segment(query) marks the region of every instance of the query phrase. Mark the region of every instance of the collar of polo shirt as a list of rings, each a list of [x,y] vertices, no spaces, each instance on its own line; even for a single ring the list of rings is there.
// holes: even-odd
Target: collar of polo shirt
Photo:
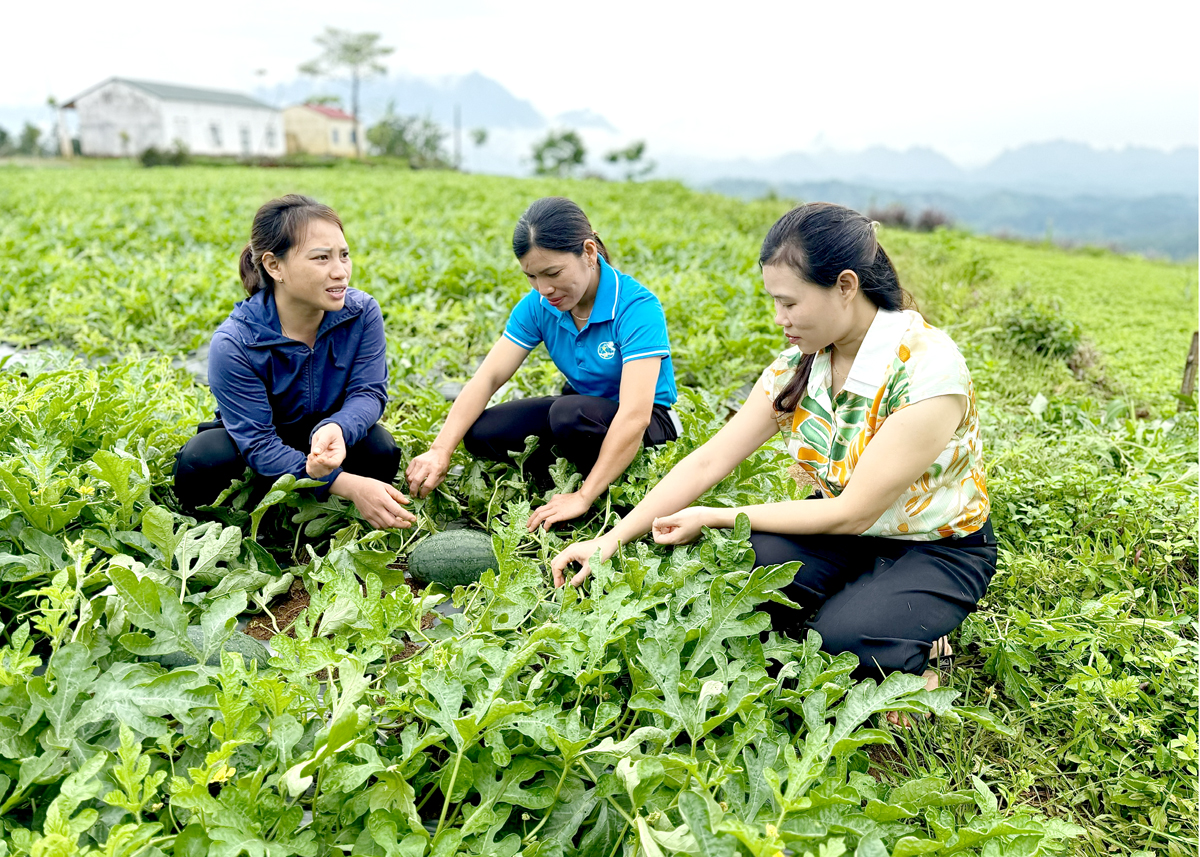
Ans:
[[[842,389],[861,396],[874,397],[884,382],[889,368],[894,362],[901,339],[913,321],[912,314],[904,311],[890,311],[879,308],[859,348]],[[815,397],[826,385],[830,364],[830,352],[828,348],[816,355],[809,378],[808,395]]]

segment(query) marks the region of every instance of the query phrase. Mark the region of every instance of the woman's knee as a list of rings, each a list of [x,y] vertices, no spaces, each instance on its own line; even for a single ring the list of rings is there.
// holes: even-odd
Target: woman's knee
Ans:
[[[549,430],[555,441],[561,442],[582,436],[594,438],[606,434],[618,407],[617,403],[597,397],[578,395],[565,395],[558,398],[550,407],[547,418]]]
[[[344,467],[349,472],[378,479],[389,483],[393,481],[399,468],[399,453],[393,437],[390,432],[377,422],[371,428],[363,439],[348,451]]]
[[[246,466],[245,462],[232,438],[224,428],[212,428],[201,432],[191,438],[177,454],[174,476],[174,486],[176,495],[185,509],[193,509],[198,506],[210,504],[227,487],[244,473]]]
[[[808,623],[821,637],[823,650],[832,655],[850,652],[860,660],[854,675],[856,679],[872,677],[878,680],[893,672],[920,674],[924,671],[932,642],[893,635],[904,632],[898,627],[888,628],[870,627],[852,613],[839,612],[836,617],[826,618],[819,613]]]

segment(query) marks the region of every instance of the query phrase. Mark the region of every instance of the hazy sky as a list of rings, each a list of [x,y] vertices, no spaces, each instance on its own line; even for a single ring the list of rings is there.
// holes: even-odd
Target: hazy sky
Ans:
[[[1200,75],[1195,56],[1196,8],[1181,2],[1096,3],[1012,0],[983,4],[846,0],[682,4],[637,0],[579,2],[467,0],[419,3],[372,0],[261,2],[218,0],[184,3],[57,0],[49,3],[5,2],[0,11],[0,107],[43,104],[49,94],[64,100],[112,75],[241,90],[293,79],[297,65],[319,53],[311,38],[328,25],[356,31],[378,31],[396,51],[388,60],[389,72],[426,76],[482,72],[550,116],[581,107],[601,113],[628,136],[646,138],[653,149],[710,156],[768,156],[798,149],[930,146],[969,166],[1020,143],[1068,138],[1102,147],[1196,145],[1200,120]]]

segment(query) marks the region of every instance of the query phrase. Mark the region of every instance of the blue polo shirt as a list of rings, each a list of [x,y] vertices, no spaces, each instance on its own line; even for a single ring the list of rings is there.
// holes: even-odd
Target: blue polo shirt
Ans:
[[[534,289],[513,309],[503,335],[519,347],[531,351],[544,341],[551,359],[578,393],[618,401],[622,366],[633,360],[656,357],[661,360],[654,402],[669,408],[676,402],[677,396],[664,312],[657,297],[634,279],[616,270],[600,258],[600,279],[591,315],[582,330],[577,329],[570,313],[556,309]]]

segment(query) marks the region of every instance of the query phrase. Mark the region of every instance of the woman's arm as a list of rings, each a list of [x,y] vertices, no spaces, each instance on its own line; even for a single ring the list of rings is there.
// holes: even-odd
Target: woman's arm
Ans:
[[[540,526],[547,530],[555,522],[571,520],[583,515],[617,477],[622,474],[636,455],[651,419],[662,358],[654,357],[630,361],[622,366],[618,410],[604,437],[597,460],[581,486],[576,492],[555,495],[548,503],[535,510],[528,522],[530,532]]]
[[[346,451],[365,438],[370,429],[382,416],[387,400],[387,382],[388,378],[384,321],[378,303],[369,298],[363,313],[363,329],[361,339],[346,381],[344,398],[340,409],[317,424],[309,435],[313,453],[319,454],[329,443],[329,432],[321,433],[326,426],[333,425],[339,427],[343,442],[341,455],[343,459]],[[325,442],[319,451],[317,444],[319,433]],[[334,466],[342,464],[339,458]]]
[[[600,548],[602,560],[610,557],[618,548],[648,532],[656,518],[674,513],[685,507],[722,479],[779,430],[770,399],[756,388],[738,413],[712,438],[676,465],[646,496],[641,502],[610,531],[596,539],[571,545],[555,557],[551,564],[555,586],[565,583],[565,571],[571,563],[578,563],[582,568],[570,582],[579,586],[590,572],[589,559]]]
[[[492,395],[509,380],[530,352],[502,336],[492,347],[481,365],[454,401],[446,420],[429,450],[413,459],[406,471],[406,476],[411,492],[420,497],[428,496],[444,479],[448,470],[451,455],[470,428],[483,412]]]
[[[258,475],[274,478],[290,473],[299,478],[309,478],[305,454],[284,444],[276,431],[265,382],[252,367],[240,345],[228,336],[219,334],[214,337],[210,349],[210,387],[218,403],[222,423],[250,468]],[[330,483],[336,478],[336,472],[328,471],[315,477]]]
[[[892,414],[866,446],[845,489],[835,498],[774,503],[727,509],[699,507],[661,518],[654,525],[655,541],[662,544],[681,544],[695,539],[702,527],[732,527],[738,513],[747,513],[753,530],[792,534],[860,534],[869,529],[896,500],[925,473],[944,450],[963,419],[968,401],[963,395],[942,395],[915,403]]]

